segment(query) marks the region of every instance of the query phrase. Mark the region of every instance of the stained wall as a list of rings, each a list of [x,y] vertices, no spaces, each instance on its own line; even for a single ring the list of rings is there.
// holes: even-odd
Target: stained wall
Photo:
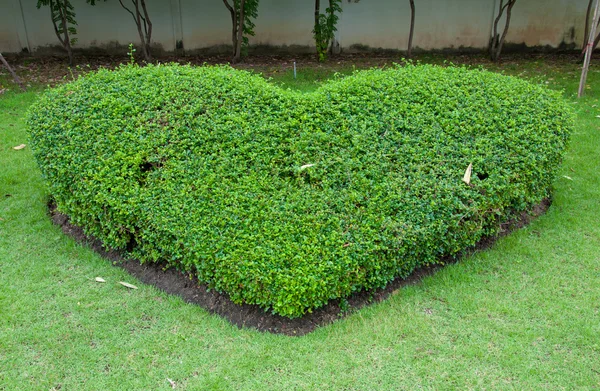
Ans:
[[[231,23],[228,11],[221,0],[146,0],[153,25],[153,43],[164,51],[173,51],[181,42],[185,50],[191,52],[210,49],[225,50],[231,41]],[[425,50],[440,49],[482,49],[487,46],[492,28],[494,13],[500,0],[415,0],[416,12],[414,46]],[[404,50],[407,45],[410,20],[409,0],[343,0],[343,9],[338,26],[337,40],[344,51],[363,47]],[[585,14],[588,0],[518,0],[514,8],[507,40],[508,44],[523,44],[529,47],[547,46],[556,48],[565,45],[581,46]],[[261,0],[255,30],[257,35],[251,38],[251,44],[277,46],[287,50],[310,50],[313,45],[312,33],[314,10],[314,0]],[[0,0],[0,52],[17,52],[25,50],[42,54],[56,49],[58,41],[54,33],[48,8],[37,9],[34,0]],[[78,29],[76,48],[97,48],[104,50],[122,51],[124,46],[139,40],[131,15],[121,8],[118,0],[99,1],[95,7],[86,4],[85,0],[71,0],[77,13]]]

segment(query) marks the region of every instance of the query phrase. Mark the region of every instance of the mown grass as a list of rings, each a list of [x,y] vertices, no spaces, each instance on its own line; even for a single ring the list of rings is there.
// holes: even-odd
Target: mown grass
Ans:
[[[578,114],[576,130],[556,185],[554,201],[548,212],[528,226],[498,241],[493,247],[448,266],[417,284],[400,289],[390,298],[303,337],[286,337],[239,329],[197,307],[138,282],[123,271],[61,233],[46,215],[47,193],[28,148],[17,152],[11,148],[28,140],[22,117],[37,94],[6,92],[0,100],[0,390],[96,390],[171,389],[170,378],[180,390],[312,390],[515,389],[591,390],[600,388],[600,172],[600,72],[595,66],[590,71],[588,96],[579,102],[574,97],[578,80],[578,65],[567,61],[549,63],[530,61],[493,68],[547,82],[552,88],[562,88]],[[318,84],[312,80],[330,77],[329,71],[318,71],[297,82],[286,73],[273,79],[290,87],[311,90]],[[128,290],[117,283],[122,280],[140,286],[139,290]],[[106,279],[105,285],[92,281],[97,275]]]

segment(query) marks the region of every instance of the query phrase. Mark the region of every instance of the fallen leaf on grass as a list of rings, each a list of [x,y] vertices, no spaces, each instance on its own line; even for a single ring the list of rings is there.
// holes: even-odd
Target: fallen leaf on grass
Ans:
[[[567,179],[572,181],[573,179],[571,177],[563,175],[563,177]]]
[[[21,144],[12,148],[15,150],[20,150],[25,148],[26,146],[25,144]]]
[[[133,289],[138,289],[138,287],[134,285],[124,282],[119,281],[121,282],[118,283],[128,288]]]
[[[103,278],[99,277],[96,277],[95,280],[97,282],[104,283],[106,282]]]
[[[472,164],[470,163],[466,170],[463,179],[462,177],[462,181],[466,183],[468,186],[470,183],[470,182],[472,171]]]
[[[167,379],[173,389],[177,388],[176,387],[176,383],[172,380],[168,378]]]

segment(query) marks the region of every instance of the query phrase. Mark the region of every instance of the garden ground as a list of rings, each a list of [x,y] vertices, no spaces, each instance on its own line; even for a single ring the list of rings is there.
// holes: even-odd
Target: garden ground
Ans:
[[[600,387],[600,232],[598,213],[600,206],[600,68],[591,67],[586,98],[575,100],[580,66],[570,57],[513,57],[499,66],[488,64],[483,58],[457,57],[451,61],[481,64],[487,68],[533,79],[564,91],[577,114],[577,124],[561,172],[556,180],[554,201],[547,213],[527,226],[498,241],[494,246],[444,268],[415,285],[406,286],[394,292],[388,300],[369,307],[303,337],[287,337],[238,328],[219,317],[140,282],[64,234],[49,219],[46,208],[48,195],[28,148],[14,151],[13,146],[28,142],[22,116],[35,99],[41,84],[58,82],[70,72],[52,63],[21,64],[17,68],[33,88],[25,93],[4,90],[0,100],[0,318],[0,390],[37,389],[291,389],[369,390],[374,389],[596,389]],[[384,64],[388,59],[360,59],[307,67],[298,60],[298,79],[292,78],[291,59],[282,59],[278,65],[257,64],[255,68],[273,77],[274,82],[309,91],[337,71],[349,73],[354,62],[358,67]],[[0,77],[0,89],[14,89],[4,73]],[[422,62],[443,62],[443,57],[426,56]],[[131,282],[140,288],[131,291],[117,282]],[[103,284],[93,281],[98,275],[107,281]]]

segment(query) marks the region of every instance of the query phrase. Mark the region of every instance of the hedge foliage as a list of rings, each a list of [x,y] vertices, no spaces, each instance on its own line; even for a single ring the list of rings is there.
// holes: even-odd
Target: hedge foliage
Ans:
[[[283,316],[294,317],[360,290],[382,287],[396,277],[405,277],[417,267],[438,262],[442,256],[453,256],[497,231],[501,222],[548,197],[573,122],[570,111],[558,93],[516,78],[461,67],[409,66],[356,72],[351,76],[332,80],[310,95],[281,89],[256,75],[224,66],[206,67],[163,65],[142,67],[127,65],[113,71],[103,70],[46,92],[31,109],[28,118],[34,153],[59,210],[110,247],[125,249],[143,262],[165,262],[228,294],[234,302],[257,304]],[[470,186],[461,180],[468,164],[474,167]]]

